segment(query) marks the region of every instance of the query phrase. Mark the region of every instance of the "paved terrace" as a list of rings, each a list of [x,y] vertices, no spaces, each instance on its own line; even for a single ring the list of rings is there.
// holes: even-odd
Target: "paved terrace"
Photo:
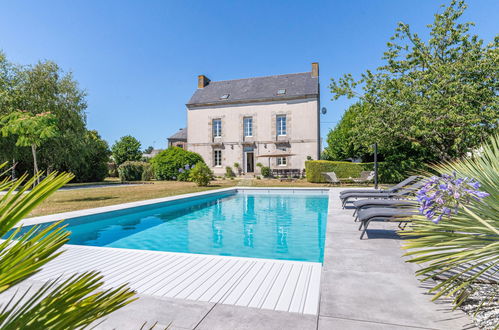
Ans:
[[[443,302],[433,303],[430,296],[413,275],[418,266],[406,263],[402,260],[401,240],[394,234],[395,224],[381,223],[372,223],[368,232],[369,239],[359,240],[358,225],[353,222],[351,209],[342,210],[338,196],[340,188],[331,188],[325,254],[320,283],[318,277],[309,276],[318,269],[311,263],[305,268],[306,263],[278,262],[280,269],[290,269],[282,285],[286,286],[290,277],[296,277],[294,283],[303,283],[291,291],[282,289],[279,293],[274,292],[256,304],[245,298],[239,304],[247,307],[237,306],[246,293],[244,284],[239,288],[228,285],[227,294],[214,299],[191,299],[194,292],[173,289],[184,294],[158,296],[151,290],[139,290],[141,299],[110,315],[105,322],[99,325],[97,329],[122,329],[139,328],[146,320],[151,324],[157,321],[160,326],[171,324],[173,329],[415,329],[463,329],[472,328],[470,319],[460,311],[451,311],[449,304]],[[126,278],[126,274],[141,272],[141,263],[136,264],[129,269],[116,268],[121,262],[119,257],[114,259],[115,266],[99,262],[98,249],[89,247],[90,254],[84,253],[79,257],[92,255],[93,262],[80,264],[79,269],[98,264],[106,274],[106,269],[121,269],[106,279],[108,286],[118,280]],[[243,264],[238,264],[240,258],[234,258],[232,267],[244,269],[257,277],[260,269],[274,267],[273,261],[249,260]],[[23,290],[31,284],[38,286],[45,280],[65,271],[56,264],[18,287]],[[144,287],[154,287],[154,274],[162,265],[153,262],[156,268],[144,270],[137,282]],[[305,285],[315,286],[320,286],[320,297],[315,298],[312,291],[311,301],[318,299],[318,312],[315,305],[304,304],[307,298]],[[150,262],[160,257],[166,268],[170,261],[179,262],[173,254],[167,260],[162,257],[165,253],[158,252],[156,256],[149,254],[140,260]],[[205,256],[207,265],[213,265],[212,272],[219,267],[231,267],[220,259]],[[69,260],[82,253],[83,249],[69,247],[66,258],[59,261]],[[212,283],[203,289],[216,289],[217,283]],[[117,256],[121,255],[119,249],[110,249]],[[5,294],[0,303],[11,295]],[[197,260],[198,267],[205,267]],[[168,286],[175,288],[175,281]],[[103,261],[110,261],[102,255]],[[269,311],[265,306],[273,306]]]

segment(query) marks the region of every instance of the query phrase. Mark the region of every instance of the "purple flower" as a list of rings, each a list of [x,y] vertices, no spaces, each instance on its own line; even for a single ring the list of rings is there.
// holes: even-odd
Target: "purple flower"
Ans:
[[[185,170],[189,170],[190,168],[190,166],[188,164],[184,166]]]
[[[468,178],[458,178],[456,171],[451,174],[442,174],[440,177],[436,176],[429,178],[425,185],[417,192],[416,197],[420,204],[419,211],[429,220],[438,223],[445,217],[450,218],[453,210],[456,215],[460,205],[466,204],[473,200],[480,200],[490,195],[489,194],[479,190],[480,183],[474,179]]]
[[[179,168],[178,172],[181,173],[185,172],[184,171],[184,169],[183,168]]]

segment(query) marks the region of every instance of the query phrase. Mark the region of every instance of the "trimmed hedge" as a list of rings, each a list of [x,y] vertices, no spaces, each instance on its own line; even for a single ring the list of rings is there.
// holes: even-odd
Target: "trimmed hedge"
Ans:
[[[374,163],[358,163],[335,161],[317,160],[305,161],[306,177],[308,182],[319,183],[325,183],[327,182],[321,174],[323,172],[335,172],[338,178],[348,178],[350,177],[355,178],[359,177],[362,171],[370,171],[374,170]],[[383,163],[378,163],[380,182],[382,182],[382,172]]]

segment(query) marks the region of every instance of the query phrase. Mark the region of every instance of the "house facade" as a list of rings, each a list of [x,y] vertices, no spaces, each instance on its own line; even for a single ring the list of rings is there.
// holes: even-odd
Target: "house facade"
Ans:
[[[216,175],[224,175],[226,166],[234,167],[234,163],[238,163],[243,172],[249,174],[259,174],[258,162],[273,169],[285,169],[302,170],[307,158],[318,159],[320,151],[320,125],[319,120],[320,102],[319,73],[318,63],[312,63],[312,68],[310,72],[224,81],[211,81],[203,75],[198,76],[198,87],[187,105],[187,150],[199,153]]]
[[[167,139],[168,141],[168,147],[170,147],[174,146],[179,147],[185,149],[187,148],[187,128],[181,128],[181,129]]]

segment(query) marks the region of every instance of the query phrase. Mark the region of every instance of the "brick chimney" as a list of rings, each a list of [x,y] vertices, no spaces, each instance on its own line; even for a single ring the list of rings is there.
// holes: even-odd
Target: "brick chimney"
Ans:
[[[312,65],[311,76],[314,77],[318,77],[319,75],[319,63],[317,62],[313,62]]]
[[[210,79],[204,75],[199,75],[198,78],[198,89],[201,89],[208,85],[210,81]]]

